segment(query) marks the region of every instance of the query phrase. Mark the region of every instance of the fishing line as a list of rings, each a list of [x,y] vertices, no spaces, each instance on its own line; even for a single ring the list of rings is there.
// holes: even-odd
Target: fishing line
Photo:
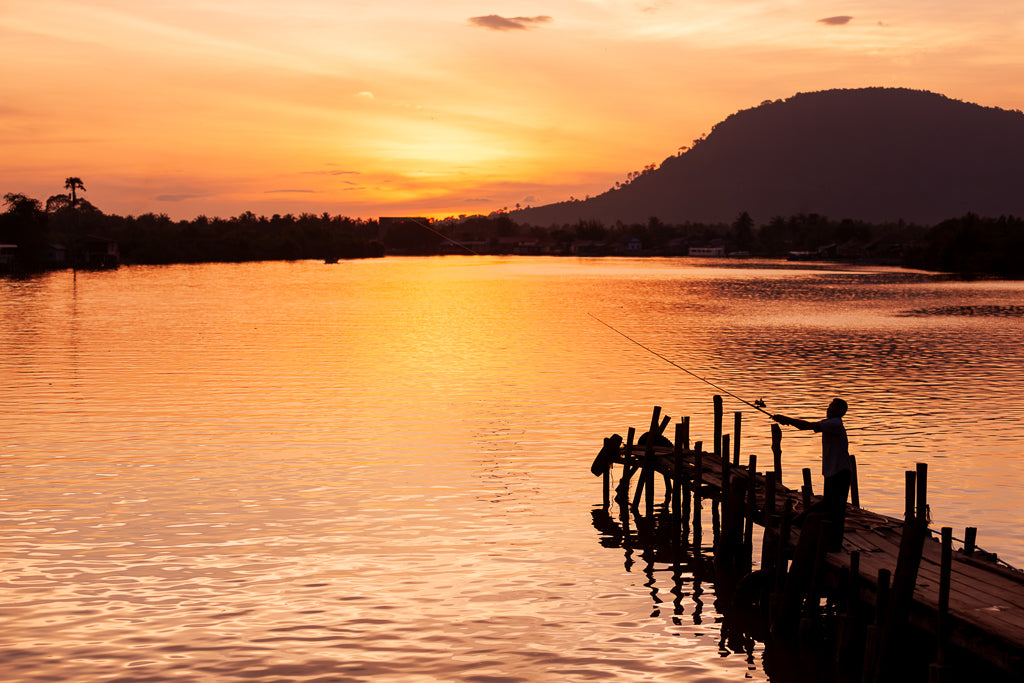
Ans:
[[[748,406],[752,407],[770,418],[774,415],[766,410],[766,405],[762,399],[751,402],[744,399],[705,378],[698,375],[661,354],[588,312],[589,316],[603,325],[651,354],[700,381]],[[846,431],[892,431],[881,427],[873,426],[866,426],[862,427],[847,427]]]
[[[705,383],[719,391],[771,417],[771,413],[765,410],[764,402],[760,400],[753,402],[748,401],[723,388],[707,379],[700,376],[666,357],[600,319],[588,312],[588,315],[603,325],[651,354],[700,381]]]

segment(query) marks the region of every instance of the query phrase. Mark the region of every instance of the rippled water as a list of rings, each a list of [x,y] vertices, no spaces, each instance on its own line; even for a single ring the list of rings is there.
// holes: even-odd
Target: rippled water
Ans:
[[[1017,523],[1024,505],[1023,282],[966,282],[897,270],[818,269],[752,261],[735,268],[688,260],[440,258],[126,268],[107,273],[55,273],[27,280],[0,280],[0,585],[0,666],[9,681],[590,681],[594,680],[711,681],[766,680],[759,643],[737,652],[725,646],[713,585],[692,570],[673,578],[670,567],[604,545],[590,515],[602,494],[588,467],[605,435],[647,425],[654,404],[675,418],[690,414],[694,438],[710,439],[712,388],[601,325],[602,320],[694,373],[749,401],[762,396],[771,410],[815,418],[834,393],[849,399],[852,448],[859,458],[862,504],[883,512],[902,512],[903,470],[928,462],[933,525],[979,526],[979,544],[1018,566],[1024,564],[1024,535]],[[797,485],[801,467],[817,468],[815,439],[788,431],[783,444],[787,485]],[[768,420],[726,395],[726,411],[744,411],[743,451],[768,454]]]

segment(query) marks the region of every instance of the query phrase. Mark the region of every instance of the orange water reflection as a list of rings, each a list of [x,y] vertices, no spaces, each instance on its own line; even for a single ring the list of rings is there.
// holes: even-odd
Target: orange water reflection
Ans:
[[[661,590],[665,568],[638,560],[630,567],[600,546],[588,515],[601,490],[587,468],[604,435],[646,425],[655,404],[674,417],[690,414],[695,438],[710,439],[712,388],[602,327],[590,314],[619,327],[667,357],[748,400],[763,396],[771,409],[813,418],[834,392],[848,397],[864,505],[886,512],[901,512],[903,470],[928,461],[934,524],[980,527],[979,544],[1024,565],[1024,537],[1015,522],[1024,501],[1021,317],[950,314],[952,305],[990,312],[1024,305],[1022,283],[961,283],[900,271],[790,270],[766,262],[743,270],[687,261],[448,258],[127,268],[110,273],[57,273],[27,281],[0,281],[0,433],[3,592],[1,647],[15,680],[172,680],[184,670],[219,680],[427,680],[487,677],[503,680],[766,680],[758,650],[722,658],[713,585],[702,583],[685,602],[682,624],[668,608],[652,612],[652,587]],[[784,442],[788,484],[818,459],[815,439],[788,432]],[[768,422],[728,397],[726,409],[744,411],[743,451],[768,454]]]

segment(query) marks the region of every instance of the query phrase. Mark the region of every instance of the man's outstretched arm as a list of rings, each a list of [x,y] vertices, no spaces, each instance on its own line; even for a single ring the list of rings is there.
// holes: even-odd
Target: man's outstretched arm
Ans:
[[[801,430],[813,430],[816,423],[786,416],[781,414],[771,415],[771,419],[783,425],[789,425]]]

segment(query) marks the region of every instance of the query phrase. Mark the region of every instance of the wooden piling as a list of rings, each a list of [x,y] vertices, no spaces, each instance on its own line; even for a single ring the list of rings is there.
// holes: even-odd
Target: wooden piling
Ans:
[[[672,503],[672,514],[673,532],[672,541],[673,547],[677,547],[683,534],[682,515],[682,490],[684,489],[683,480],[685,476],[683,462],[683,450],[685,434],[685,425],[681,422],[676,424],[673,454]]]
[[[919,520],[927,521],[929,516],[927,502],[927,463],[916,463],[917,483],[917,492],[916,515]]]
[[[773,465],[779,485],[783,483],[782,454],[781,441],[782,435],[781,426],[776,423],[771,424],[772,443],[771,448],[773,455]]]
[[[693,500],[693,517],[692,521],[693,527],[694,546],[699,549],[701,545],[702,530],[701,509],[702,511],[701,488],[703,479],[702,454],[702,441],[696,441],[694,449],[694,477],[692,486]]]
[[[776,514],[776,491],[777,487],[776,480],[776,471],[767,471],[765,475],[764,518],[766,528],[772,516]]]
[[[875,679],[878,662],[879,650],[882,644],[882,630],[884,626],[889,603],[891,570],[879,569],[877,576],[875,606],[875,620],[866,628],[864,658],[862,668],[862,683],[872,683]]]
[[[720,488],[723,499],[727,499],[731,489],[730,483],[732,466],[728,457],[721,458],[721,473],[722,483]],[[723,452],[728,454],[728,447],[729,439],[728,435],[723,435]]]
[[[963,552],[968,555],[973,555],[976,548],[977,528],[973,527],[967,527],[965,530],[965,536]]]
[[[949,613],[949,603],[952,568],[952,527],[942,527],[941,532],[941,553],[937,619],[936,627],[937,661],[930,666],[929,673],[929,683],[944,683],[949,680],[951,671],[948,665],[948,656],[947,652],[950,634]]]
[[[811,472],[809,468],[803,468],[802,471],[803,478],[802,499],[805,513],[810,508],[813,492],[811,482]]]
[[[905,472],[905,509],[904,513],[905,519],[909,519],[915,516],[916,472],[909,470]]]
[[[689,532],[691,511],[690,507],[691,483],[684,472],[682,479],[681,492],[682,496],[681,505],[682,519],[681,523],[682,529],[682,537],[688,540]],[[690,450],[690,419],[688,415],[681,419],[681,435],[685,452]]]
[[[927,535],[927,525],[923,519],[909,518],[904,524],[885,624],[881,637],[875,676],[876,683],[880,683],[885,680],[894,662],[906,631],[925,539]]]
[[[850,490],[851,500],[851,505],[855,508],[860,508],[859,489],[859,483],[856,459],[854,455],[850,455],[851,467],[851,486]]]
[[[644,480],[646,489],[645,505],[646,515],[649,519],[653,518],[654,506],[654,486],[655,470],[653,461],[654,457],[654,447],[670,420],[668,416],[661,420],[661,406],[654,406],[652,413],[652,419],[644,454],[645,470]]]
[[[611,502],[611,474],[615,456],[618,454],[622,444],[622,437],[616,434],[611,437],[605,439],[602,451],[603,457],[602,476],[603,506],[606,510],[610,508]]]
[[[738,463],[740,458],[741,448],[742,415],[741,410],[734,412],[733,449],[733,462]]]
[[[633,468],[632,455],[635,433],[635,427],[629,427],[627,433],[627,438],[625,447],[623,453],[623,474],[617,489],[617,500],[621,503],[626,504],[629,500],[630,483]]]
[[[745,522],[743,533],[743,546],[747,564],[749,567],[752,557],[753,531],[754,519],[756,512],[757,503],[756,492],[756,471],[757,459],[756,454],[751,454],[749,458],[746,499]]]
[[[667,423],[661,423],[661,406],[654,406],[650,426],[646,436],[645,447],[640,466],[641,472],[632,503],[634,509],[638,508],[641,496],[646,490],[646,514],[649,518],[653,516],[653,484],[654,478],[653,451],[655,443]]]
[[[846,591],[844,597],[844,609],[839,621],[839,626],[836,640],[835,661],[840,668],[844,668],[852,664],[853,658],[853,653],[858,651],[855,643],[858,626],[860,595],[860,551],[852,551],[850,555],[849,573],[847,574]]]
[[[779,608],[782,598],[788,566],[788,557],[790,557],[790,534],[793,522],[793,499],[786,498],[782,510],[782,515],[778,527],[778,544],[775,557],[775,579],[769,604],[772,623],[774,623],[779,614]]]
[[[821,597],[824,583],[825,557],[828,551],[832,531],[833,521],[823,516],[819,523],[819,529],[815,542],[813,562],[808,591],[804,605],[805,616],[817,616],[820,608],[819,602]]]
[[[737,478],[732,480],[730,494],[723,507],[721,526],[716,543],[715,562],[719,569],[734,573],[739,567],[738,560],[740,556],[739,551],[742,545],[743,514],[745,485],[743,481]]]
[[[791,564],[787,574],[779,601],[777,614],[773,624],[773,630],[783,634],[792,633],[797,628],[801,614],[805,592],[813,571],[822,515],[818,514],[811,514],[803,521]]]
[[[713,395],[714,413],[714,455],[718,457],[723,457],[721,449],[721,441],[723,429],[722,427],[723,413],[723,400],[721,395]]]

